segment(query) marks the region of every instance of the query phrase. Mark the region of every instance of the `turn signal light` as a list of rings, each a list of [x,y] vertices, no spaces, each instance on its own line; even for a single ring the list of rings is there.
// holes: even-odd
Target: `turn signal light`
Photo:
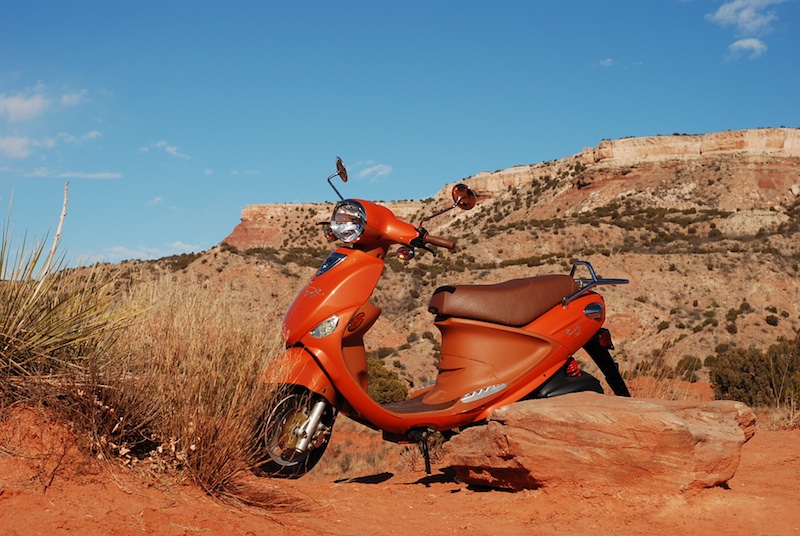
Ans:
[[[403,246],[398,249],[397,253],[397,257],[402,260],[412,260],[415,256],[415,252],[413,248],[407,246]]]
[[[365,319],[365,314],[362,312],[357,313],[348,323],[347,328],[348,331],[351,332],[355,331],[361,325]]]

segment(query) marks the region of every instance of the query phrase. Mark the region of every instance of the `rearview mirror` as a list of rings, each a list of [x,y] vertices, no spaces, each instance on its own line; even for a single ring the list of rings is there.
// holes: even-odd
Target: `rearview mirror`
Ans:
[[[346,183],[348,181],[348,177],[346,169],[340,157],[337,157],[336,164],[337,172],[340,177],[341,177],[342,181]]]
[[[477,195],[468,187],[465,184],[461,183],[453,187],[452,194],[455,206],[463,210],[469,210],[475,207],[477,199]]]

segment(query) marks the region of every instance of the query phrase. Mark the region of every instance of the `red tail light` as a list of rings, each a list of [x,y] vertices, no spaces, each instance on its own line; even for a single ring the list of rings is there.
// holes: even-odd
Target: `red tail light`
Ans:
[[[569,358],[566,365],[565,371],[568,376],[573,377],[577,377],[581,375],[581,371],[579,366],[577,362],[574,358]]]
[[[601,329],[597,336],[598,336],[598,342],[602,348],[609,349],[614,349],[614,348],[611,336],[610,331],[606,329]]]

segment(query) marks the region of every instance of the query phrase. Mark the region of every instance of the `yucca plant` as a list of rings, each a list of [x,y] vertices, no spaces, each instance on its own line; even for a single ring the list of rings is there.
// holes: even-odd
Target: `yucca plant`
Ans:
[[[90,268],[67,268],[64,255],[57,252],[64,212],[51,250],[45,251],[45,240],[29,243],[25,234],[20,242],[14,242],[10,207],[0,240],[0,368],[0,380],[7,391],[10,383],[25,378],[59,378],[65,375],[74,377],[76,373],[87,373],[98,364],[92,360],[96,355],[97,345],[131,318],[131,314],[116,307],[115,300],[119,293],[114,270],[96,265]]]
[[[224,291],[213,291],[199,284],[177,282],[170,275],[123,285],[116,268],[97,265],[87,268],[69,268],[57,250],[65,210],[49,252],[44,241],[14,243],[9,209],[0,245],[0,396],[30,403],[45,402],[57,415],[69,420],[77,432],[101,458],[115,458],[131,464],[145,462],[152,468],[186,470],[196,482],[213,495],[242,496],[238,478],[258,463],[255,431],[272,395],[268,379],[262,377],[269,360],[282,350],[278,327],[271,324],[269,311],[254,315]]]

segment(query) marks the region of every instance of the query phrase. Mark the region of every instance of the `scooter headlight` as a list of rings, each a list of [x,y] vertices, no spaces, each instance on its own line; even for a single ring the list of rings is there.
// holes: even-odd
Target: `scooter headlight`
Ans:
[[[333,315],[328,318],[311,330],[311,335],[315,338],[323,338],[333,333],[338,325],[339,319],[338,315]]]
[[[350,243],[355,241],[363,234],[366,224],[366,212],[360,203],[350,200],[346,200],[338,203],[334,209],[331,221],[331,229],[336,238],[346,243]]]

